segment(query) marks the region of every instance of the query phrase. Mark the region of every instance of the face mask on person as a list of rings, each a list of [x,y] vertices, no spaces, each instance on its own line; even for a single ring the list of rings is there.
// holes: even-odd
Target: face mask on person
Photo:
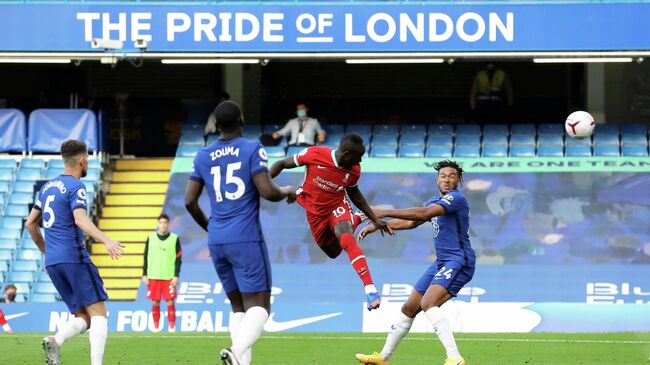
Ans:
[[[8,298],[10,302],[14,302],[16,297],[16,293],[9,293],[8,295],[7,293],[7,298]]]
[[[297,110],[297,115],[299,118],[303,118],[306,117],[307,113],[306,110],[304,110],[300,109],[302,110]]]

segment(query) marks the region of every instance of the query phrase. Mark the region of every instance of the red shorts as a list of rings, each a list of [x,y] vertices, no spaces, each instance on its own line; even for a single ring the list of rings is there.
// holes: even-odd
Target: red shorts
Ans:
[[[149,279],[149,282],[147,294],[147,298],[155,301],[166,300],[164,301],[172,300],[176,298],[176,288],[171,284],[171,280],[163,280]]]
[[[313,237],[319,247],[327,246],[338,241],[334,231],[334,228],[337,223],[343,221],[347,221],[354,222],[353,215],[353,211],[347,199],[344,199],[338,206],[332,206],[328,215],[319,215],[313,214],[307,211],[307,218],[311,231]]]

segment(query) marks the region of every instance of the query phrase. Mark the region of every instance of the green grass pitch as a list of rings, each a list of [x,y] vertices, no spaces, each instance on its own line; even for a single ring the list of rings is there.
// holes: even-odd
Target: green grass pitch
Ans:
[[[650,364],[650,333],[616,333],[582,334],[545,333],[519,334],[456,334],[458,344],[469,365],[529,364],[533,365],[560,364],[605,364],[609,365],[630,364]],[[156,333],[109,333],[104,360],[105,364],[134,365],[175,364],[221,364],[217,355],[219,350],[230,343],[228,335],[221,333],[208,334]],[[386,337],[382,334],[342,333],[301,333],[267,334],[254,346],[253,365],[316,364],[329,365],[358,364],[354,357],[357,352],[379,351]],[[435,334],[411,334],[403,341],[390,364],[399,365],[442,364],[445,357],[442,347]],[[42,333],[6,334],[0,333],[0,356],[3,364],[44,364],[41,345]],[[62,350],[62,365],[89,364],[89,344],[87,335],[83,335],[66,343]]]

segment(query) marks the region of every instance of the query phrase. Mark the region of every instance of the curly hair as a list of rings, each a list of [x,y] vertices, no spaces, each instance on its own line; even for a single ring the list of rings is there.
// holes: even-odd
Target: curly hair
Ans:
[[[456,162],[448,159],[446,160],[442,160],[438,162],[434,165],[434,169],[438,172],[443,168],[448,167],[450,167],[456,170],[458,174],[459,180],[461,183],[462,181],[462,176],[464,171],[463,168]]]

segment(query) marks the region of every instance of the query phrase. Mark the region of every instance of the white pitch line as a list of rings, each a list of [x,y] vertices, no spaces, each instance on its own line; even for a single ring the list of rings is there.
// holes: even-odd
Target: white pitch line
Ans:
[[[650,341],[630,340],[593,340],[577,339],[573,340],[553,339],[521,339],[511,338],[507,339],[485,338],[456,338],[457,341],[499,342],[513,342],[536,343],[577,343],[610,344],[631,344],[650,345]],[[139,333],[134,333],[130,334],[124,333],[109,333],[109,338],[145,338],[168,339],[230,339],[230,335],[199,335],[195,334],[181,335],[169,335],[165,334],[153,335],[146,335]],[[298,339],[303,340],[384,340],[386,337],[373,337],[333,336],[310,336],[306,337],[298,336],[285,336],[263,335],[261,339],[287,339],[294,340]],[[407,337],[406,340],[415,341],[429,341],[436,340],[436,337],[427,338],[417,337]],[[42,335],[35,335],[23,336],[20,337],[42,337]]]

